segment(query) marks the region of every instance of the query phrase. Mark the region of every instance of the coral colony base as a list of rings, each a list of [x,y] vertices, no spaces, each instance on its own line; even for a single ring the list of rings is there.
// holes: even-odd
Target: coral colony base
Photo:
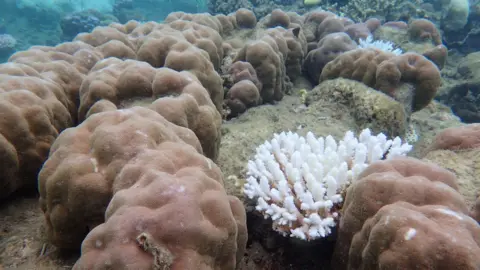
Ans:
[[[285,236],[295,237],[304,240],[312,240],[328,236],[336,225],[339,217],[339,211],[347,188],[370,163],[383,159],[390,159],[396,156],[404,156],[412,149],[411,145],[403,142],[399,137],[389,140],[382,132],[374,137],[369,129],[364,129],[357,139],[352,131],[347,132],[342,140],[337,143],[332,136],[316,138],[310,131],[306,137],[291,132],[283,132],[279,134],[274,134],[274,138],[259,146],[253,159],[248,162],[247,179],[244,186],[244,193],[248,198],[257,200],[256,210],[262,213],[265,218],[271,217],[273,224],[273,229]]]

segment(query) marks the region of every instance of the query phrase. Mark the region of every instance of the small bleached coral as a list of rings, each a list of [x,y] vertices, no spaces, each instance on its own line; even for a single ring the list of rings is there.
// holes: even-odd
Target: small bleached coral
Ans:
[[[379,40],[374,40],[372,35],[370,35],[365,39],[359,39],[359,43],[358,47],[361,48],[373,48],[388,52],[394,53],[395,55],[399,55],[403,53],[403,52],[400,48],[396,48],[394,43],[390,42],[391,41]]]
[[[407,143],[403,143],[399,136],[390,141],[383,133],[372,135],[370,129],[364,129],[357,139],[352,131],[348,131],[342,140],[338,142],[331,136],[316,138],[310,131],[305,138],[293,132],[275,134],[273,139],[264,143],[257,148],[255,158],[248,162],[247,180],[244,186],[244,194],[257,202],[256,210],[262,213],[266,219],[270,217],[273,221],[273,228],[285,236],[289,235],[304,240],[311,240],[328,236],[336,226],[346,189],[360,174],[369,164],[375,161],[404,155],[411,150],[412,146]]]

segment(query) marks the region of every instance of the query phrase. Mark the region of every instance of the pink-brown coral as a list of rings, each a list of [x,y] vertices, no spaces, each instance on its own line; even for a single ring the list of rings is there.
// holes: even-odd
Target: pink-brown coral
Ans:
[[[434,97],[441,83],[441,76],[438,67],[431,61],[419,54],[415,53],[406,53],[399,55],[374,49],[356,49],[345,53],[337,57],[326,65],[322,71],[320,78],[321,81],[340,77],[356,80],[387,94],[406,104],[408,110],[415,112],[427,106]]]
[[[443,130],[438,134],[436,136],[430,148],[431,151],[439,149],[448,150],[463,150],[475,148],[480,148],[480,124],[470,124],[465,126],[449,128]]]
[[[342,211],[338,232],[338,236],[333,257],[333,267],[340,270],[360,267],[359,262],[363,253],[372,248],[366,263],[382,260],[380,251],[374,252],[372,245],[378,242],[373,242],[364,248],[360,248],[364,243],[369,230],[364,226],[373,226],[372,222],[367,221],[375,216],[382,207],[401,201],[406,202],[418,207],[429,205],[447,209],[451,212],[463,216],[469,214],[464,198],[457,192],[458,187],[454,174],[436,165],[411,158],[396,158],[391,160],[376,162],[369,166],[348,189]],[[389,267],[395,268],[417,264],[416,257],[406,256],[402,254],[403,260],[393,260]],[[446,250],[455,247],[455,243],[434,242],[428,245],[432,247],[441,243],[445,245]],[[431,258],[430,265],[440,263],[442,258]],[[466,256],[470,264],[475,262],[476,258]],[[395,234],[395,228],[385,228],[385,230]],[[475,251],[463,251],[463,255],[470,254],[475,254]],[[459,234],[470,235],[465,227],[465,231]],[[377,264],[376,268],[366,267],[366,269],[380,269]],[[474,227],[472,232],[479,229]],[[456,257],[449,257],[450,261]]]
[[[100,62],[95,66],[83,82],[80,92],[81,103],[79,109],[79,118],[81,122],[93,113],[89,110],[94,107],[94,112],[102,111],[95,104],[100,101],[107,100],[114,104],[119,108],[126,108],[136,105],[141,105],[152,109],[164,116],[167,120],[180,126],[186,127],[194,131],[202,145],[203,151],[206,156],[215,160],[218,155],[218,149],[220,141],[220,132],[221,116],[211,100],[207,91],[193,74],[186,71],[179,72],[166,68],[155,69],[147,63],[133,60],[122,61],[114,57]],[[111,111],[111,106],[104,108]]]
[[[240,201],[235,197],[226,195],[222,185],[222,175],[218,167],[207,160],[188,145],[171,142],[165,142],[154,150],[145,151],[122,169],[116,182],[128,183],[125,188],[115,193],[106,211],[106,222],[92,230],[82,244],[82,256],[72,269],[118,269],[126,266],[130,269],[235,269],[242,258],[246,242],[245,211]]]
[[[475,221],[465,214],[454,211],[447,207],[439,205],[428,205],[418,206],[400,201],[383,207],[372,217],[365,222],[360,232],[353,238],[349,254],[349,269],[427,269],[450,270],[476,270],[480,264],[480,226]]]
[[[79,126],[65,130],[55,141],[51,148],[49,157],[39,174],[40,207],[45,214],[48,239],[58,247],[76,249],[88,232],[96,226],[103,222],[105,210],[112,196],[119,186],[128,187],[126,183],[119,183],[116,179],[123,167],[145,149],[155,149],[165,142],[183,142],[191,145],[201,154],[202,150],[197,138],[191,130],[183,128],[169,122],[156,112],[149,109],[138,107],[128,109],[104,112],[92,115],[83,122]]]

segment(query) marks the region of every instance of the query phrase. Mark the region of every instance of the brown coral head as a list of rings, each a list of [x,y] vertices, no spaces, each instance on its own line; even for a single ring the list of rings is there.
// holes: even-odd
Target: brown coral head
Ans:
[[[426,19],[416,19],[409,23],[408,33],[410,37],[413,41],[423,42],[427,41],[431,41],[435,45],[442,45],[442,39],[439,31],[435,25],[430,21]]]
[[[243,8],[239,8],[235,13],[236,22],[238,27],[241,28],[253,28],[255,27],[257,23],[257,19],[254,13],[250,10]]]
[[[480,124],[470,124],[465,126],[448,128],[443,130],[438,134],[436,136],[430,148],[430,151],[441,149],[444,150],[463,150],[475,148],[480,148]]]
[[[424,56],[428,59],[435,63],[440,70],[445,66],[448,54],[448,50],[447,47],[442,44],[443,45],[438,45],[431,49],[430,49],[423,53]]]

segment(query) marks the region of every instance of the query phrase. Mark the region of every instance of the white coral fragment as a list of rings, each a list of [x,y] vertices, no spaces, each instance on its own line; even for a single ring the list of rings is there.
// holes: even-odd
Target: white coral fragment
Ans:
[[[396,55],[400,55],[404,52],[399,48],[395,48],[395,46],[393,42],[382,40],[374,40],[372,35],[370,35],[365,39],[360,39],[359,42],[358,48],[373,48],[388,52],[394,53]]]
[[[338,142],[331,136],[317,138],[310,132],[304,137],[292,132],[284,132],[274,135],[272,141],[266,141],[256,149],[256,153],[253,159],[248,162],[247,180],[244,185],[244,194],[251,199],[257,200],[256,210],[262,213],[265,218],[271,218],[273,222],[273,228],[282,234],[306,240],[311,240],[328,236],[336,225],[339,215],[338,211],[341,206],[346,188],[352,183],[369,164],[375,161],[404,155],[411,150],[412,146],[397,137],[390,141],[382,132],[374,137],[369,129],[364,129],[357,139],[350,130],[346,133],[343,139]]]

